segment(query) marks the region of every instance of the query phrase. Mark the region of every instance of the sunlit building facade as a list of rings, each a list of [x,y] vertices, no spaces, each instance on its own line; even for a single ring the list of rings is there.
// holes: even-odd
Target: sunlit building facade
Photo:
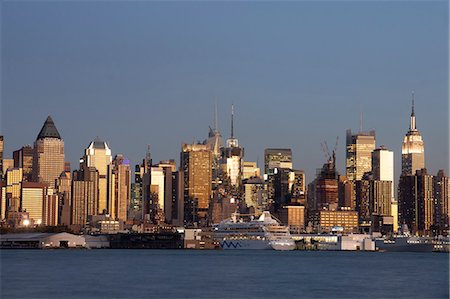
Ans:
[[[241,182],[243,169],[243,164],[244,150],[241,146],[240,148],[238,140],[234,135],[234,108],[232,105],[231,124],[231,134],[230,138],[226,142],[226,147],[222,150],[224,151],[222,156],[223,162],[225,166],[226,172],[232,186],[239,186]]]
[[[72,224],[83,226],[87,224],[89,215],[98,215],[99,191],[98,187],[99,185],[99,175],[98,170],[94,167],[89,167],[82,165],[80,170],[74,172],[74,176],[72,184]]]
[[[23,181],[21,191],[21,207],[23,212],[29,213],[29,217],[35,224],[39,225],[43,223],[44,218],[43,209],[47,194],[47,185],[42,183],[24,182]]]
[[[329,233],[334,230],[332,229],[341,228],[343,233],[357,233],[359,228],[358,223],[358,212],[354,211],[334,211],[322,210],[316,212],[311,215],[310,219],[319,232]]]
[[[375,131],[365,132],[360,132],[356,134],[352,134],[352,132],[349,128],[346,135],[346,175],[348,179],[353,180],[360,180],[366,172],[370,172],[372,167],[372,152],[375,148]]]
[[[402,175],[415,175],[416,171],[425,168],[424,147],[424,143],[422,137],[420,133],[416,127],[416,121],[414,109],[414,99],[412,105],[412,110],[410,118],[410,125],[409,130],[405,136],[402,145]]]
[[[26,181],[32,181],[32,177],[33,155],[33,149],[31,146],[27,145],[20,148],[20,149],[13,152],[14,168],[22,168],[23,172],[23,180]]]
[[[257,167],[257,162],[243,161],[243,172],[242,179],[247,179],[253,177],[260,177],[261,174],[260,169],[261,168]]]
[[[48,116],[34,144],[33,167],[33,181],[46,184],[51,188],[55,188],[56,180],[64,170],[65,162],[64,142],[62,139],[51,117]]]
[[[197,222],[200,218],[204,218],[207,216],[209,204],[212,194],[212,151],[208,145],[196,144],[183,144],[182,147],[180,161],[180,169],[184,175],[184,208],[185,212],[184,221],[187,223]]]
[[[390,202],[390,208],[391,214],[390,214],[393,218],[393,230],[396,231],[398,230],[398,213],[396,208],[397,202],[395,198],[394,185],[394,153],[383,146],[382,146],[372,151],[372,173],[374,181],[379,181],[378,186],[383,186],[383,192],[376,193],[383,196],[383,204],[387,204],[385,196],[387,196],[387,192],[384,189],[387,183],[390,182],[391,188],[390,193],[391,197]],[[376,200],[381,201],[380,197],[374,195]],[[384,213],[388,210],[385,208]],[[387,213],[382,215],[388,215]]]
[[[109,210],[113,208],[110,204],[113,191],[112,188],[111,174],[111,170],[110,166],[112,162],[112,152],[107,143],[103,141],[97,137],[94,141],[92,141],[86,150],[83,159],[83,163],[85,163],[87,167],[94,167],[98,170],[99,178],[98,186],[99,190],[98,201],[98,213],[101,214],[105,211],[110,212]]]
[[[111,206],[111,212],[110,214],[113,219],[116,219],[126,221],[127,217],[128,208],[131,202],[131,176],[130,161],[124,158],[124,156],[119,154],[120,155],[116,155],[112,163],[112,174],[113,190]]]

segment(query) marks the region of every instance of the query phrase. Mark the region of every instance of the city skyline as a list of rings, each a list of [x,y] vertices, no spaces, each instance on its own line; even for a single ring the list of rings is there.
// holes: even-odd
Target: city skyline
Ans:
[[[214,102],[219,106],[219,128],[225,141],[230,135],[230,109],[233,102],[235,107],[235,136],[245,150],[245,161],[258,161],[261,168],[264,148],[292,148],[294,168],[305,170],[308,183],[314,178],[315,170],[326,162],[320,148],[321,141],[332,143],[338,135],[337,167],[340,174],[345,174],[345,130],[357,130],[363,112],[363,131],[376,130],[376,147],[383,145],[394,152],[395,180],[400,176],[402,139],[408,130],[411,107],[411,91],[415,89],[415,107],[417,126],[425,141],[425,165],[432,174],[442,168],[448,174],[448,62],[448,3],[291,3],[207,3],[171,4],[153,3],[117,4],[105,7],[100,3],[2,3],[2,40],[5,47],[2,53],[2,111],[1,132],[5,137],[5,158],[12,158],[12,152],[27,144],[32,145],[45,118],[51,114],[65,143],[66,157],[74,171],[86,147],[97,136],[108,142],[113,154],[123,153],[133,165],[142,161],[149,143],[154,161],[176,159],[179,166],[179,153],[183,142],[202,141],[208,137],[208,126],[213,126]],[[233,24],[230,19],[234,7],[240,8]],[[85,7],[104,13],[98,15],[85,13]]]

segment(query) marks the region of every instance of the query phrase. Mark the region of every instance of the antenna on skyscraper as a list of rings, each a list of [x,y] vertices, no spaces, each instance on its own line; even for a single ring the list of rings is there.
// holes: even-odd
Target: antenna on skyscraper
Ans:
[[[150,144],[148,144],[146,154],[146,159],[149,160],[151,159],[151,148]]]
[[[150,168],[152,163],[151,157],[150,144],[148,144],[147,147],[147,149],[144,162],[146,162],[143,164],[145,164],[144,166],[147,172]]]
[[[231,110],[231,139],[235,138],[234,137],[234,106],[232,103]]]
[[[361,113],[359,117],[359,131],[362,132],[362,107],[361,109]]]
[[[414,111],[414,106],[415,102],[414,104],[415,98],[415,92],[416,91],[412,90],[412,114],[410,115],[414,116],[415,112]]]

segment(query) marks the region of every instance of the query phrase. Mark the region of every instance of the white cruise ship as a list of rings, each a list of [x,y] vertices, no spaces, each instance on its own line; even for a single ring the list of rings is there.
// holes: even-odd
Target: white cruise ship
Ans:
[[[258,219],[254,219],[253,217],[246,221],[242,218],[240,218],[241,215],[236,213],[229,219],[224,220],[214,227],[213,233],[213,237],[218,240],[222,249],[264,249],[287,250],[293,250],[297,247],[291,236],[287,227],[280,225],[280,222],[271,216],[270,212],[264,211]]]

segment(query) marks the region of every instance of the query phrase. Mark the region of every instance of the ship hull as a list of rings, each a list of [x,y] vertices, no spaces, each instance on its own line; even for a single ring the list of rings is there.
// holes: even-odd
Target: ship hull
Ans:
[[[221,240],[220,243],[220,247],[225,250],[268,250],[273,249],[269,242],[270,241],[262,240]]]

